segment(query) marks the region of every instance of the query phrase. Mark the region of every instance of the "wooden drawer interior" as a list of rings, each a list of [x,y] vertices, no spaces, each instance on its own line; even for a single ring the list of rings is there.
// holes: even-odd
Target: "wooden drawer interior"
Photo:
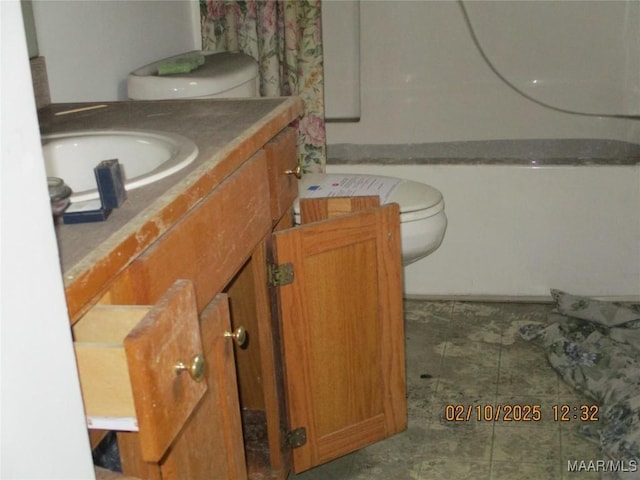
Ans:
[[[136,415],[123,340],[147,314],[152,308],[147,306],[98,306],[93,307],[73,328],[74,342],[88,425],[90,428],[138,431]]]
[[[141,306],[96,305],[73,327],[74,343],[83,398],[89,428],[139,432],[142,454],[145,461],[154,462],[160,460],[207,389],[207,381],[192,378],[188,372],[175,369],[179,360],[188,367],[196,356],[203,353],[193,286],[190,281],[178,280],[154,306]]]

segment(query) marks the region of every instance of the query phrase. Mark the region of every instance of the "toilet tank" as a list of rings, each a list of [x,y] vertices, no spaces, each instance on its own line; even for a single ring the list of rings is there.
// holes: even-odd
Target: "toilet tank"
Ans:
[[[129,74],[127,81],[128,97],[133,100],[151,100],[205,98],[249,98],[259,96],[259,87],[258,64],[252,57],[243,53],[194,51],[171,57],[140,67]],[[191,59],[198,59],[200,64],[188,73],[176,73],[165,75],[159,75],[158,70],[170,64]]]

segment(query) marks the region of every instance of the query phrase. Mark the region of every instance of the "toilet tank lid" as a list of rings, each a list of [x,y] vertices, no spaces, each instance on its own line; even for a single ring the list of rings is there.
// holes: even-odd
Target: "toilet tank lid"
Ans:
[[[258,66],[256,61],[250,56],[243,53],[222,52],[192,51],[160,60],[139,68],[130,73],[127,81],[128,97],[134,100],[149,100],[193,98],[219,94],[258,77]],[[204,55],[204,64],[188,73],[164,75],[158,75],[158,68],[166,63],[194,55]]]
[[[423,183],[391,177],[355,174],[305,174],[299,184],[299,198],[315,196],[331,196],[329,195],[315,195],[319,191],[318,186],[325,187],[324,190],[330,190],[325,186],[334,184],[339,185],[346,181],[356,183],[360,180],[375,180],[380,189],[387,187],[387,191],[380,203],[398,203],[401,213],[405,213],[431,210],[428,215],[433,215],[444,208],[443,196],[440,191],[433,187]],[[299,214],[299,206],[297,200],[293,209]],[[366,190],[356,194],[373,194]]]

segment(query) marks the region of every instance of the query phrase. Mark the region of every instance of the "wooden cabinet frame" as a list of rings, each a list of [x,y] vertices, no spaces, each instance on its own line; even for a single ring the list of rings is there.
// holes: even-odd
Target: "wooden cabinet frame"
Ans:
[[[163,457],[158,462],[144,462],[138,433],[119,433],[118,440],[125,474],[148,479],[285,479],[291,469],[298,473],[406,429],[405,362],[399,217],[397,205],[373,206],[370,198],[318,200],[303,209],[309,224],[294,228],[291,204],[297,193],[297,183],[289,173],[297,163],[295,130],[287,129],[249,159],[129,265],[105,290],[101,304],[151,304],[178,278],[193,282],[203,346],[208,365],[207,380],[209,388]],[[274,287],[272,267],[289,263],[293,272],[293,281]],[[250,333],[246,347],[238,347],[224,334],[245,326]]]

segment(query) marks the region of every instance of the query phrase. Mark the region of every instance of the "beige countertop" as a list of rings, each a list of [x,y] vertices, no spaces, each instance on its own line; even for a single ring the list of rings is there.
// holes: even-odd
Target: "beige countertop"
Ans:
[[[302,101],[295,97],[236,100],[238,99],[119,102],[103,103],[107,107],[61,115],[59,113],[94,104],[54,104],[39,111],[41,135],[75,130],[106,129],[119,130],[123,129],[156,130],[181,134],[195,142],[199,150],[196,160],[189,166],[155,183],[129,192],[126,202],[119,208],[114,210],[106,221],[72,225],[56,225],[56,231],[67,299],[73,317],[75,307],[97,293],[97,289],[120,271],[210,191],[232,173],[247,159],[280,131],[299,116],[302,110]]]

